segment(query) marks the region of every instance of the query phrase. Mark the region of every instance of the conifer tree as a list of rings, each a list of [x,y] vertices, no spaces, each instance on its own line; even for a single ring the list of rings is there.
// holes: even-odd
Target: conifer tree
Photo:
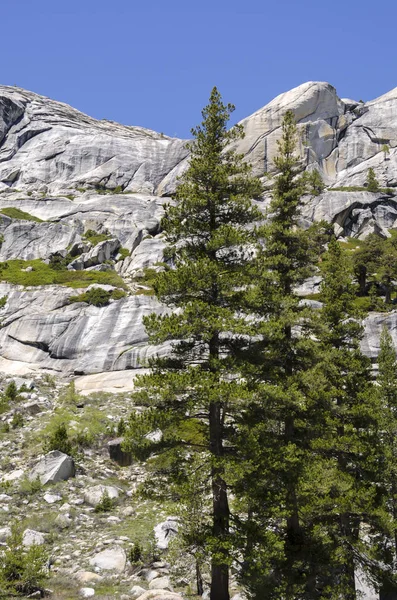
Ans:
[[[383,584],[384,588],[397,590],[397,465],[397,364],[396,353],[389,330],[384,326],[381,333],[380,344],[380,351],[378,357],[378,363],[377,392],[380,404],[381,418],[380,430],[382,459],[378,483],[382,486],[385,502],[385,510],[389,517],[388,522],[388,528],[383,533],[379,541],[379,545],[381,552],[380,556],[383,564],[389,565],[389,570],[384,578]]]
[[[246,530],[243,578],[254,598],[261,598],[295,600],[305,593],[311,583],[313,549],[309,532],[302,521],[303,505],[302,484],[308,472],[310,431],[314,430],[315,411],[311,411],[307,393],[307,378],[316,361],[313,312],[301,301],[294,289],[313,272],[318,259],[318,248],[311,238],[311,232],[302,231],[299,226],[300,208],[308,179],[302,175],[296,151],[296,127],[293,113],[289,111],[284,117],[278,155],[275,164],[279,172],[275,179],[268,222],[259,230],[264,243],[255,265],[256,272],[249,310],[256,326],[256,338],[251,341],[250,363],[243,364],[252,394],[241,416],[240,428],[246,443],[241,442],[246,460],[244,476],[240,483],[239,493],[246,498],[247,519],[240,528]]]
[[[311,510],[315,516],[323,535],[323,546],[328,548],[329,555],[328,568],[324,569],[321,583],[330,595],[325,597],[356,600],[355,569],[359,566],[365,570],[370,549],[364,536],[360,535],[360,528],[363,523],[369,530],[379,528],[378,516],[379,500],[375,484],[379,461],[378,429],[379,425],[378,405],[372,384],[369,359],[364,356],[360,348],[360,342],[363,332],[361,321],[362,315],[356,307],[351,265],[345,252],[336,240],[332,240],[322,264],[323,280],[321,290],[321,298],[324,304],[321,313],[321,326],[319,337],[321,355],[315,392],[323,407],[324,421],[318,436],[313,439],[313,450],[320,456],[324,483],[312,500]]]
[[[143,321],[153,343],[171,342],[172,351],[169,356],[151,361],[152,373],[139,379],[137,385],[141,390],[137,397],[150,408],[140,416],[131,415],[126,445],[136,456],[146,457],[155,452],[162,461],[162,473],[177,486],[188,480],[191,452],[211,457],[207,462],[212,491],[212,533],[206,544],[211,554],[211,600],[229,600],[229,566],[231,562],[230,515],[228,485],[231,476],[228,466],[233,451],[234,419],[245,392],[245,385],[239,376],[239,368],[235,358],[245,342],[246,320],[240,309],[247,284],[247,266],[252,259],[250,247],[256,242],[255,232],[250,225],[262,217],[250,201],[261,193],[261,182],[251,176],[249,165],[228,146],[243,135],[239,125],[228,131],[226,126],[234,106],[223,104],[219,92],[213,88],[208,106],[202,111],[203,119],[201,125],[192,130],[194,140],[190,145],[191,155],[189,168],[183,176],[178,190],[176,203],[167,206],[162,226],[174,268],[158,275],[154,284],[155,293],[158,299],[174,311],[160,316],[152,315]],[[151,441],[145,434],[156,429],[162,429],[162,441],[157,443]]]
[[[377,179],[373,168],[369,168],[368,172],[367,173],[367,180],[366,182],[368,191],[373,192],[378,192],[380,188],[379,187],[379,183]]]

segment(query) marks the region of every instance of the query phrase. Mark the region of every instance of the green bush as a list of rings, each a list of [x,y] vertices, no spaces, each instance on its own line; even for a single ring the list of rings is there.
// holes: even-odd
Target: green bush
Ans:
[[[4,396],[6,401],[13,401],[17,399],[18,393],[17,387],[14,381],[11,381],[8,385],[5,391]]]
[[[124,260],[125,258],[129,257],[131,253],[130,252],[127,248],[121,247],[118,252],[119,252],[121,258],[120,259],[120,260]]]
[[[143,548],[141,544],[138,542],[134,542],[134,544],[132,548],[131,547],[128,554],[128,558],[132,565],[134,565],[142,561],[143,552]]]
[[[124,435],[126,431],[127,427],[127,425],[124,419],[122,418],[121,418],[118,423],[117,428],[117,435],[120,437]]]
[[[94,306],[101,307],[105,306],[109,304],[110,299],[118,300],[126,296],[126,292],[122,290],[118,289],[112,291],[108,291],[98,287],[99,288],[95,287],[79,295],[70,297],[69,300],[71,303],[78,302],[85,302],[89,304]]]
[[[24,420],[22,414],[18,412],[15,412],[11,421],[11,427],[12,429],[16,429],[23,426],[24,424]]]
[[[111,511],[114,507],[114,501],[110,498],[108,493],[107,490],[105,490],[100,501],[95,507],[94,512],[97,513],[107,512]]]
[[[61,422],[54,431],[48,438],[44,444],[44,451],[47,452],[54,451],[56,450],[64,453],[70,455],[73,448],[71,440],[69,438],[65,424]]]
[[[29,478],[25,477],[20,480],[19,485],[19,494],[23,497],[35,495],[37,493],[42,490],[42,485],[39,476],[35,479],[30,480]]]
[[[4,295],[6,296],[0,297],[0,308],[4,308],[5,304],[6,305],[8,297],[8,295]]]
[[[106,232],[104,233],[99,233],[91,229],[90,229],[85,232],[85,233],[83,237],[88,241],[94,246],[103,241],[110,239],[110,234]]]
[[[39,591],[44,592],[44,583],[48,576],[46,566],[48,557],[43,547],[35,544],[26,550],[22,543],[22,532],[13,526],[11,535],[7,540],[7,544],[8,548],[0,551],[0,586],[1,594],[6,598],[6,594],[14,595],[15,594],[25,596]]]

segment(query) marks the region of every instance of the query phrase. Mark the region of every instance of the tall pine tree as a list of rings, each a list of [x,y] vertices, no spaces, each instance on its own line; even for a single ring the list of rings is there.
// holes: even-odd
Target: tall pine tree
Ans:
[[[293,112],[287,112],[283,121],[279,151],[275,164],[279,172],[275,179],[267,223],[259,229],[263,245],[258,251],[248,310],[256,324],[257,337],[251,340],[250,364],[246,360],[243,366],[251,394],[242,413],[240,426],[245,438],[244,454],[249,459],[238,490],[246,499],[247,518],[240,528],[246,527],[245,558],[242,576],[254,598],[282,598],[296,600],[311,586],[312,563],[310,534],[302,520],[303,484],[308,472],[309,442],[315,416],[308,393],[308,374],[316,363],[316,344],[313,338],[315,323],[313,311],[302,301],[295,290],[314,270],[318,259],[318,232],[304,231],[299,227],[300,212],[307,179],[302,176],[299,158],[296,154],[297,134]]]
[[[189,466],[192,452],[198,453],[211,481],[212,495],[212,531],[207,543],[211,556],[211,600],[229,600],[230,520],[228,481],[231,476],[228,467],[233,450],[235,419],[246,386],[239,376],[239,370],[234,358],[245,343],[246,320],[240,309],[247,285],[247,266],[252,259],[252,250],[256,234],[251,225],[262,217],[250,201],[261,194],[261,182],[251,176],[250,166],[229,147],[230,143],[242,137],[242,129],[237,126],[228,131],[226,126],[234,106],[223,104],[219,92],[213,88],[208,106],[202,111],[203,119],[201,125],[192,130],[194,140],[190,145],[191,155],[189,168],[182,178],[175,204],[167,205],[162,227],[174,268],[157,276],[154,286],[156,297],[173,311],[161,316],[152,315],[144,321],[152,343],[172,342],[171,356],[151,361],[152,373],[138,379],[140,401],[150,407],[141,416],[131,415],[126,445],[136,456],[146,457],[154,453],[162,457],[162,473],[178,487],[189,477]],[[155,429],[162,429],[162,441],[154,444],[145,435]]]

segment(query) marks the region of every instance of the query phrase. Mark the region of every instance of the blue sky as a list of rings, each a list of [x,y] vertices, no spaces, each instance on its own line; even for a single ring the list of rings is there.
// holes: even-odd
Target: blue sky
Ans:
[[[362,1],[280,0],[145,0],[1,0],[0,21],[0,84],[19,86],[67,103],[97,118],[106,118],[132,125],[139,125],[180,137],[189,137],[191,128],[201,120],[200,110],[206,104],[211,88],[216,85],[226,101],[236,104],[235,121],[244,118],[268,102],[276,95],[309,80],[329,81],[336,87],[340,96],[366,100],[374,98],[397,86],[397,0]]]

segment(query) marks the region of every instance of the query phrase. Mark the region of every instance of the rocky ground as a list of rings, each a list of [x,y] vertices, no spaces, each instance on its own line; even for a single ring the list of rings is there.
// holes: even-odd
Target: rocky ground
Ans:
[[[0,418],[0,546],[5,546],[11,527],[18,526],[23,532],[25,546],[35,543],[44,545],[49,557],[49,579],[47,583],[54,599],[70,600],[82,597],[141,599],[162,598],[167,599],[194,598],[194,575],[174,550],[169,556],[168,542],[178,527],[174,514],[176,506],[143,499],[136,493],[145,470],[120,451],[119,439],[113,444],[112,453],[119,461],[110,459],[109,446],[117,435],[117,427],[121,418],[125,419],[132,408],[130,399],[124,394],[114,395],[99,393],[84,397],[77,394],[70,382],[55,382],[50,376],[37,376],[31,379],[15,378],[20,391],[16,399],[9,402]],[[79,445],[73,448],[72,458],[60,452],[46,452],[46,443],[60,423],[65,423],[70,440],[79,439]],[[111,499],[110,510],[96,512],[105,495]],[[135,548],[142,546],[142,559],[136,559]],[[143,595],[146,590],[165,590],[154,595]],[[2,385],[4,391],[12,380],[4,379]],[[165,595],[167,590],[179,593]]]

